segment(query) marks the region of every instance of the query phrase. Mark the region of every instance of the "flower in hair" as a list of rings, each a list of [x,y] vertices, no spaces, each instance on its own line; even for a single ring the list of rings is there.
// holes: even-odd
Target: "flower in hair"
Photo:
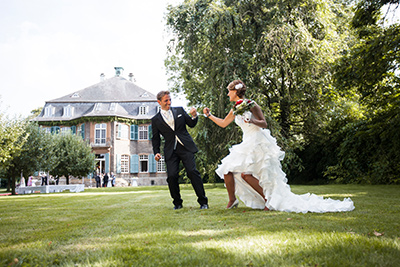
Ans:
[[[239,89],[243,88],[243,84],[241,83],[235,85],[235,89]]]

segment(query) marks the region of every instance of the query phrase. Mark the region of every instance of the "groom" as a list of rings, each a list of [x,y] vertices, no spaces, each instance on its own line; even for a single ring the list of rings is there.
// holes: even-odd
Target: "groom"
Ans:
[[[181,160],[183,164],[197,196],[197,200],[200,205],[200,209],[208,209],[208,200],[205,194],[203,183],[200,174],[196,168],[194,155],[198,150],[185,126],[194,127],[197,123],[198,119],[196,109],[192,108],[190,111],[192,118],[186,113],[182,107],[175,107],[171,108],[171,100],[169,91],[162,91],[157,94],[157,100],[162,109],[151,119],[152,125],[152,143],[156,161],[161,160],[160,147],[161,141],[160,134],[164,137],[165,142],[164,147],[164,153],[167,170],[167,180],[171,196],[173,199],[174,209],[181,209],[183,201],[180,194],[180,190],[178,181],[179,175],[179,164]]]

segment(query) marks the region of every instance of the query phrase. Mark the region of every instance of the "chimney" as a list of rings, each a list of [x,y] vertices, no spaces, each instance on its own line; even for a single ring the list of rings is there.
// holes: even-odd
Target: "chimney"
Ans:
[[[101,73],[100,76],[100,80],[101,82],[105,80],[105,76],[104,73]]]
[[[124,69],[121,67],[114,67],[114,68],[116,72],[116,77],[120,77],[118,76],[122,75],[122,73]]]
[[[134,82],[136,82],[136,78],[135,80],[133,73],[130,73],[129,76],[129,81]]]

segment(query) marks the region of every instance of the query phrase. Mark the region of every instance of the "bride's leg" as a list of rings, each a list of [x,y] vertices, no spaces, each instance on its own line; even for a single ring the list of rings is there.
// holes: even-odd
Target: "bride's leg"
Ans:
[[[228,194],[229,200],[227,207],[229,207],[234,203],[236,199],[235,194],[235,183],[233,175],[230,171],[229,173],[224,175],[224,180]]]
[[[259,180],[254,177],[254,176],[250,174],[246,174],[242,173],[241,176],[252,188],[262,196],[265,201],[267,201],[265,198],[263,191],[263,189],[259,184]],[[264,209],[265,210],[269,210],[266,206]]]

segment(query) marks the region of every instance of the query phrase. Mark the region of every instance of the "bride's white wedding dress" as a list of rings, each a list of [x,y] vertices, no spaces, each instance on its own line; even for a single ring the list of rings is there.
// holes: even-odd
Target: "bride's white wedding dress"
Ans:
[[[346,198],[342,201],[329,198],[324,198],[310,193],[299,195],[292,193],[290,187],[287,183],[286,175],[281,168],[281,162],[284,157],[284,153],[277,144],[276,139],[272,137],[269,130],[261,128],[253,124],[244,122],[244,117],[238,114],[235,118],[235,123],[240,126],[243,132],[243,139],[242,143],[235,145],[230,148],[230,154],[223,159],[215,172],[223,179],[225,174],[232,172],[234,176],[235,184],[235,194],[244,202],[246,206],[256,209],[263,209],[266,207],[271,210],[302,213],[313,212],[329,212],[350,211],[354,209],[354,203],[350,198]],[[241,173],[251,174],[259,180],[260,185],[263,189],[267,202],[247,183],[241,177]],[[251,112],[247,111],[243,116],[251,116]]]

